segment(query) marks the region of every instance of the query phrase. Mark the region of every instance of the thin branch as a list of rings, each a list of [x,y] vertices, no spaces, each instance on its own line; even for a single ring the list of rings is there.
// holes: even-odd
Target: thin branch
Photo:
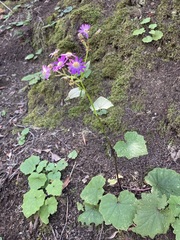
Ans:
[[[8,6],[1,1],[0,2],[1,4],[10,11],[13,12]]]

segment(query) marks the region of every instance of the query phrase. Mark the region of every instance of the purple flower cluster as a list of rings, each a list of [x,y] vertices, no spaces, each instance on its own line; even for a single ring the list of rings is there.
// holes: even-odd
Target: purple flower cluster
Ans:
[[[71,75],[78,74],[78,75],[85,71],[86,65],[86,64],[82,59],[77,57],[77,56],[70,52],[65,53],[67,54],[61,54],[59,58],[56,59],[58,60],[54,62],[47,66],[43,65],[42,68],[42,74],[44,79],[48,79],[50,76],[52,71],[53,72],[57,72],[63,69],[66,69]],[[88,39],[90,26],[89,24],[82,24],[78,32]],[[49,55],[52,57],[57,55],[59,50],[57,49],[52,53]]]

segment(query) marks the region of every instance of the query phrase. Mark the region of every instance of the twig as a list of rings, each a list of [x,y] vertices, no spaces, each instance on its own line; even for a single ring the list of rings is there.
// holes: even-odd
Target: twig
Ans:
[[[8,6],[1,1],[0,2],[1,4],[10,11],[13,12]]]
[[[69,176],[70,179],[72,175],[75,167],[76,166],[76,162],[75,162]]]
[[[62,240],[62,237],[68,221],[68,198],[67,196],[67,200],[66,213],[66,218],[64,226],[60,236],[60,240]]]
[[[100,231],[100,234],[98,240],[101,240],[101,238],[103,230],[103,223]]]

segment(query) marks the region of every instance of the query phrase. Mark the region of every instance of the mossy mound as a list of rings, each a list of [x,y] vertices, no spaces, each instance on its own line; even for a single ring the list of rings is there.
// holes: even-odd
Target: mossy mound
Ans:
[[[103,121],[113,131],[125,130],[128,122],[124,123],[122,120],[124,115],[125,109],[128,102],[129,82],[137,68],[146,67],[150,67],[153,71],[153,63],[155,59],[160,58],[167,61],[172,60],[178,60],[178,27],[177,14],[172,13],[175,8],[178,13],[179,7],[176,0],[172,1],[173,3],[171,10],[168,10],[168,5],[166,1],[162,1],[158,8],[157,13],[154,20],[157,22],[159,29],[163,32],[164,36],[162,40],[147,45],[143,43],[141,37],[132,36],[132,31],[139,26],[140,19],[131,19],[131,14],[133,7],[128,5],[129,1],[123,0],[118,3],[113,13],[108,17],[104,18],[103,13],[102,5],[86,0],[76,5],[71,13],[58,20],[54,31],[49,36],[47,41],[49,45],[53,45],[63,53],[69,51],[76,53],[83,57],[83,48],[77,37],[77,30],[82,23],[91,23],[90,53],[89,57],[91,61],[91,65],[92,73],[89,79],[85,83],[88,90],[94,100],[101,95],[110,99],[113,103],[114,107],[110,109],[108,115],[103,117]],[[25,120],[39,126],[50,127],[54,127],[65,117],[77,117],[82,116],[86,124],[92,123],[94,127],[98,127],[98,123],[90,111],[88,101],[83,99],[74,102],[67,106],[60,107],[61,96],[52,91],[52,96],[41,90],[46,81],[34,87],[30,90],[29,97],[29,113]],[[37,100],[43,97],[47,109],[46,113],[38,114],[42,107],[31,99],[38,99]],[[142,98],[139,104],[136,100],[136,106],[144,106]],[[171,17],[167,19],[167,11],[171,11]],[[51,90],[53,88],[53,79],[49,82]],[[73,1],[69,0],[67,4],[73,5]],[[62,6],[66,6],[66,1],[62,1]],[[66,96],[68,91],[64,90]],[[48,122],[48,115],[51,118]],[[169,20],[171,24],[166,24]],[[156,50],[160,47],[160,51]],[[133,95],[131,99],[133,102]]]

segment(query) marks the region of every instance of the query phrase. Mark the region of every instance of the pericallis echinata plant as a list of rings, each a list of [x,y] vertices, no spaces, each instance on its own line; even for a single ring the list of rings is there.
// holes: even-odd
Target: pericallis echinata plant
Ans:
[[[88,61],[89,47],[89,38],[90,24],[83,24],[78,31],[78,37],[85,48],[85,55],[84,60],[75,54],[70,52],[58,54],[59,50],[56,50],[49,55],[56,60],[47,66],[43,65],[42,76],[47,80],[54,74],[64,80],[68,81],[69,85],[73,87],[69,92],[66,99],[71,99],[79,97],[87,97],[89,101],[92,112],[99,121],[101,128],[111,152],[114,161],[116,173],[116,181],[119,185],[119,197],[109,193],[104,195],[104,188],[106,180],[103,176],[97,176],[93,177],[81,193],[81,198],[84,204],[78,203],[78,210],[83,212],[78,219],[81,223],[88,225],[93,224],[98,225],[104,222],[107,225],[112,225],[119,231],[131,229],[135,233],[139,234],[143,237],[148,236],[153,239],[157,234],[165,234],[171,225],[176,235],[176,240],[180,240],[180,175],[173,170],[156,168],[150,172],[145,178],[145,182],[153,187],[149,193],[144,192],[151,188],[136,190],[142,196],[138,200],[135,195],[130,191],[123,189],[118,172],[117,161],[117,157],[124,157],[130,159],[148,154],[145,139],[136,132],[126,132],[124,136],[124,141],[119,141],[113,146],[107,134],[103,123],[100,116],[108,111],[107,110],[114,105],[107,98],[100,96],[97,100],[93,101],[86,88],[85,82],[91,74],[90,65],[90,61]]]

